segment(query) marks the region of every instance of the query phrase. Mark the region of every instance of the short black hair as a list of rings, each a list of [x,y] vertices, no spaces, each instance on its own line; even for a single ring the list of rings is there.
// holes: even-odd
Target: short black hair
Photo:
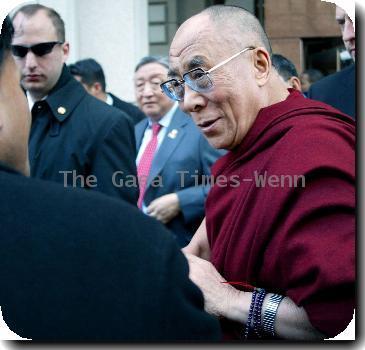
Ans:
[[[296,69],[294,64],[288,59],[282,55],[278,54],[273,54],[272,57],[272,64],[279,74],[284,80],[284,81],[288,81],[291,77],[298,77],[298,73]]]
[[[45,11],[52,22],[53,25],[56,31],[57,36],[59,41],[64,42],[65,42],[66,38],[65,31],[65,25],[63,20],[59,14],[58,12],[57,12],[53,9],[43,5],[37,4],[29,4],[21,7],[13,14],[12,19],[13,20],[19,13],[23,13],[26,17],[31,17],[41,10]]]
[[[14,29],[9,17],[7,16],[4,20],[2,24],[2,27],[0,37],[0,70],[1,70],[5,56],[10,53],[11,47],[12,37],[14,33]]]
[[[77,62],[68,66],[70,70],[72,75],[76,75],[81,77],[81,82],[87,85],[90,86],[97,82],[101,84],[103,92],[107,91],[106,90],[106,84],[105,75],[102,67],[95,59],[90,58],[84,59]]]
[[[135,68],[135,72],[136,72],[143,66],[150,63],[157,63],[169,69],[169,62],[167,57],[165,56],[145,56],[139,61]]]

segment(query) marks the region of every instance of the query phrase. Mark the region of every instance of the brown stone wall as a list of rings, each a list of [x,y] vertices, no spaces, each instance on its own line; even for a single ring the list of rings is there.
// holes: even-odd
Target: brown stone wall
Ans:
[[[319,0],[265,0],[265,29],[270,39],[274,53],[279,53],[285,56],[294,63],[299,73],[304,69],[303,65],[302,38],[331,37],[340,37],[341,35],[339,27],[335,19],[335,5],[330,3]]]
[[[335,4],[325,2],[318,0],[265,0],[265,28],[267,33],[270,38],[294,38],[317,37],[327,37],[340,36],[340,32],[339,27],[335,20]]]
[[[303,61],[301,53],[302,52],[301,47],[301,40],[297,38],[291,39],[287,39],[272,39],[271,42],[272,48],[274,53],[279,53],[287,58],[293,62],[299,74],[303,69]]]

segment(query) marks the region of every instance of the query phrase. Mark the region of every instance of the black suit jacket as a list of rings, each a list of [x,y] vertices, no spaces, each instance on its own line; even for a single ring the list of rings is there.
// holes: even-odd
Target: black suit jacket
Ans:
[[[311,86],[308,92],[308,97],[312,99],[321,101],[330,105],[336,108],[355,119],[356,107],[356,75],[355,66],[354,64],[334,74],[328,76],[311,85]]]
[[[135,125],[146,117],[145,115],[139,108],[132,104],[124,101],[120,99],[111,93],[107,93],[112,97],[113,101],[113,107],[117,108],[121,110],[131,117],[131,119],[134,124]]]
[[[134,128],[128,117],[118,109],[110,106],[88,94],[79,82],[74,79],[65,65],[62,74],[57,84],[49,94],[45,101],[36,102],[32,109],[32,116],[33,120],[29,144],[31,172],[33,177],[55,181],[70,186],[87,187],[115,197],[124,199],[133,204],[137,203],[138,187],[115,186],[113,182],[113,175],[118,171],[118,180],[127,179],[127,175],[136,176]],[[97,180],[96,187],[94,181],[88,183],[85,179],[93,174]],[[80,176],[75,180],[73,174]]]
[[[220,339],[218,322],[203,311],[204,304],[201,292],[188,278],[188,264],[168,231],[155,220],[151,219],[129,204],[95,192],[68,188],[46,181],[26,178],[0,166],[0,233],[1,237],[0,252],[0,301],[4,319],[10,329],[22,337],[40,341],[210,341]]]

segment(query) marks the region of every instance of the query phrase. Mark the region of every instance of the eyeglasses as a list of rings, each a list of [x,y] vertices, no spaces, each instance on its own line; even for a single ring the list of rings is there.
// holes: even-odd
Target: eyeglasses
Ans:
[[[173,100],[178,101],[183,101],[185,92],[184,84],[186,84],[193,90],[200,93],[208,92],[213,86],[213,83],[209,75],[214,71],[235,58],[246,51],[255,49],[255,47],[247,47],[234,55],[213,67],[207,71],[201,68],[195,68],[187,72],[183,75],[181,80],[173,79],[163,82],[160,86],[162,90],[167,96]]]
[[[64,43],[60,41],[55,41],[53,42],[46,42],[37,44],[30,46],[16,45],[12,45],[11,47],[13,55],[20,58],[24,58],[27,54],[30,51],[34,53],[35,55],[40,57],[50,53],[56,45],[60,44],[60,45]]]

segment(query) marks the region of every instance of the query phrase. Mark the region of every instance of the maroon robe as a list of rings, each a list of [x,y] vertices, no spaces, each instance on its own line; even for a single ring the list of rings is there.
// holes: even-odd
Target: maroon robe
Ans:
[[[298,92],[290,89],[290,96],[286,100],[263,109],[259,113],[254,124],[241,144],[215,163],[212,174],[222,184],[213,186],[207,199],[206,210],[208,240],[211,248],[211,261],[227,281],[245,282],[291,298],[297,305],[304,307],[313,326],[329,337],[335,336],[347,327],[352,318],[355,301],[355,127],[353,120],[330,106],[305,98]],[[224,321],[222,325],[226,338],[238,338],[243,331],[243,324]],[[262,176],[260,184],[259,175],[266,176],[265,187]],[[222,186],[226,178],[228,186]],[[303,184],[300,174],[306,179]],[[238,176],[241,183],[237,187]]]

